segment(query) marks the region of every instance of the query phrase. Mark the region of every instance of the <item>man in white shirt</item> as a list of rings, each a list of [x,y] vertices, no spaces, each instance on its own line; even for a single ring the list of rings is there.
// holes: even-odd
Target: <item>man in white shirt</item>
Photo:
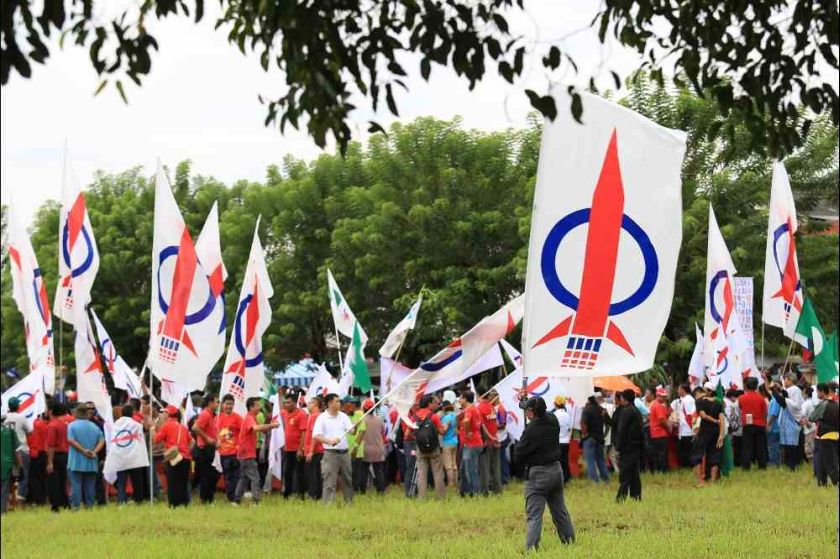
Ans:
[[[554,403],[556,408],[554,412],[559,424],[559,439],[561,454],[560,460],[563,473],[564,481],[566,483],[571,480],[571,475],[568,458],[569,454],[569,448],[572,432],[573,422],[573,418],[566,408],[566,397],[561,395],[555,396]]]
[[[783,384],[789,400],[793,402],[795,408],[790,410],[796,420],[800,422],[803,417],[802,412],[802,408],[804,404],[804,398],[801,389],[796,385],[797,379],[796,373],[792,372],[788,372],[783,377]]]
[[[5,424],[13,428],[16,434],[19,444],[17,451],[20,466],[19,471],[17,492],[16,499],[24,502],[28,494],[28,485],[30,456],[29,449],[27,442],[27,435],[32,432],[32,422],[28,421],[24,415],[19,412],[20,402],[18,398],[13,396],[8,401],[8,412],[5,420]]]
[[[321,466],[322,470],[323,486],[322,499],[325,505],[335,500],[337,485],[340,476],[345,503],[351,503],[353,498],[352,475],[352,464],[346,435],[354,427],[347,415],[340,411],[341,403],[340,397],[336,394],[330,393],[325,396],[326,411],[318,416],[313,428],[313,437],[324,446],[324,455]]]
[[[693,436],[693,422],[696,411],[695,401],[691,394],[691,386],[687,383],[683,383],[678,388],[678,394],[679,398],[672,403],[673,409],[677,412],[679,421],[677,446],[678,460],[681,468],[686,468],[691,467],[690,461]]]

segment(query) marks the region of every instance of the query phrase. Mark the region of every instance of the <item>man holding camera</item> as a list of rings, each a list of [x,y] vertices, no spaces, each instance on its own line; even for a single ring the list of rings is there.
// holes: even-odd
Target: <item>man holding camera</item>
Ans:
[[[564,481],[561,463],[561,450],[559,442],[559,425],[555,416],[547,413],[547,407],[544,400],[538,396],[520,401],[520,408],[524,409],[528,423],[520,440],[515,449],[515,458],[526,467],[525,502],[527,521],[526,550],[539,549],[542,526],[542,516],[547,503],[561,543],[570,543],[574,541],[574,531],[571,519],[565,505],[563,493]]]

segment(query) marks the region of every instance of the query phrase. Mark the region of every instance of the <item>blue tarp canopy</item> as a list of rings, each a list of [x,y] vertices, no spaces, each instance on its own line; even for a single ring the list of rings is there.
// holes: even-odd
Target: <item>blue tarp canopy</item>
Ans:
[[[288,386],[301,387],[308,386],[317,373],[318,369],[318,365],[310,357],[289,365],[281,371],[275,373],[274,378],[277,384],[281,386]]]

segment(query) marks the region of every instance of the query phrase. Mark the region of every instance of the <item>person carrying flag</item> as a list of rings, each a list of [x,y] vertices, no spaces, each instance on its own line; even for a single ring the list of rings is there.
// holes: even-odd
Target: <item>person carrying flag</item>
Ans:
[[[18,501],[25,501],[28,496],[28,488],[30,457],[30,450],[27,441],[27,437],[33,430],[32,426],[23,414],[19,412],[21,402],[18,398],[13,396],[8,401],[8,412],[3,423],[12,427],[15,431],[19,445],[17,450],[20,464],[16,496]]]
[[[216,427],[216,410],[218,406],[218,399],[216,395],[206,394],[202,401],[202,409],[192,426],[192,432],[196,440],[195,456],[196,460],[196,471],[199,482],[199,493],[201,502],[205,504],[213,503],[218,476],[218,472],[212,464],[216,450],[218,434]]]
[[[242,426],[239,435],[237,456],[240,464],[240,476],[236,491],[236,504],[246,495],[250,485],[250,492],[254,502],[259,503],[261,495],[261,486],[257,462],[257,433],[269,431],[280,426],[279,422],[260,424],[256,421],[262,407],[262,399],[258,397],[249,397],[246,402],[247,413],[242,422]]]
[[[191,450],[193,439],[186,426],[182,425],[180,410],[169,404],[164,410],[167,415],[166,421],[156,434],[153,426],[152,432],[155,443],[163,443],[165,448],[164,457],[166,461],[165,468],[167,485],[168,503],[171,508],[189,505],[189,475],[192,458]]]

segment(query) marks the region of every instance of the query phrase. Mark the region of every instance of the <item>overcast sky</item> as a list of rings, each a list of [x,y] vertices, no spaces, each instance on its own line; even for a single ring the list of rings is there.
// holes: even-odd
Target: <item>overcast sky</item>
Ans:
[[[278,72],[264,73],[255,56],[245,56],[227,42],[224,30],[214,31],[215,13],[209,12],[199,26],[187,18],[169,19],[151,28],[159,43],[151,73],[141,88],[128,86],[129,105],[125,105],[112,87],[94,98],[98,80],[85,49],[71,46],[62,51],[54,47],[46,66],[34,65],[32,78],[26,81],[15,74],[2,89],[2,202],[10,203],[27,223],[44,200],[60,198],[64,141],[69,145],[70,174],[83,185],[88,185],[95,171],[119,172],[140,164],[151,174],[157,157],[169,167],[191,158],[194,174],[211,175],[229,184],[239,179],[263,180],[267,165],[280,163],[287,154],[310,160],[322,152],[305,133],[264,127],[265,109],[257,100],[257,95],[280,97],[284,83]],[[536,53],[527,60],[524,79],[512,86],[495,76],[495,70],[473,91],[449,69],[434,66],[429,84],[422,79],[416,64],[407,67],[409,93],[400,91],[397,98],[402,122],[426,115],[448,120],[460,114],[466,127],[491,131],[522,126],[530,109],[524,88],[545,91],[549,80]],[[600,70],[602,86],[612,84],[608,69],[626,77],[638,64],[638,57],[616,45],[601,46],[594,31],[586,28],[599,4],[592,0],[526,0],[527,13],[511,16],[512,29],[542,49],[571,33],[561,44],[575,57],[584,77]],[[353,127],[355,138],[365,139],[370,106],[360,105]],[[380,110],[379,121],[387,128],[394,118]],[[554,77],[573,82],[572,75]],[[208,9],[218,9],[216,3],[208,3]]]

